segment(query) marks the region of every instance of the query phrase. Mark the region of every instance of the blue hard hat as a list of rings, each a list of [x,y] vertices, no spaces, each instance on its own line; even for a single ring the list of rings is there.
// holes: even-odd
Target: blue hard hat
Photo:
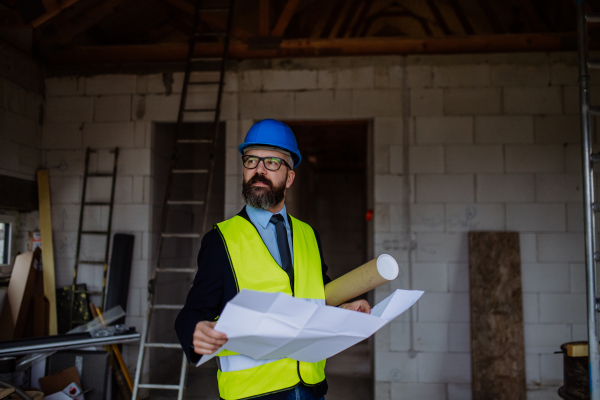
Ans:
[[[301,161],[301,156],[297,147],[297,143],[294,135],[291,129],[285,123],[272,119],[266,119],[256,123],[249,129],[244,142],[238,148],[242,156],[246,148],[250,146],[257,145],[273,146],[290,152],[294,163],[293,168],[297,167]]]

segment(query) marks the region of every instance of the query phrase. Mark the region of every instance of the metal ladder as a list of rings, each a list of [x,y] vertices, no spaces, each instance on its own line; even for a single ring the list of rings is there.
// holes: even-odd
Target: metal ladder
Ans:
[[[594,196],[593,164],[600,163],[600,153],[596,154],[592,153],[592,122],[590,116],[595,115],[600,115],[600,107],[590,105],[590,79],[587,68],[600,68],[600,62],[589,60],[588,49],[588,36],[587,23],[600,23],[600,15],[594,15],[586,13],[586,0],[577,0],[577,21],[580,99],[581,112],[580,116],[581,120],[582,161],[583,171],[584,207],[586,278],[588,333],[590,400],[600,400],[600,362],[597,319],[597,313],[600,309],[600,303],[597,295],[596,282],[596,262],[600,260],[600,253],[596,252],[595,221],[595,212],[600,212],[600,203],[595,203]]]
[[[164,239],[173,239],[188,240],[201,238],[201,233],[195,232],[180,233],[166,232],[168,215],[170,207],[191,206],[203,206],[202,232],[205,232],[208,218],[209,204],[214,177],[215,157],[219,138],[221,105],[226,63],[228,54],[234,4],[235,0],[229,0],[228,8],[203,8],[200,0],[196,0],[193,21],[193,33],[190,38],[182,91],[175,134],[176,141],[172,154],[163,205],[160,226],[161,234],[158,241],[158,264],[150,281],[148,297],[148,307],[141,337],[133,390],[132,399],[137,399],[139,389],[154,389],[173,390],[177,391],[177,400],[183,400],[188,363],[179,343],[161,343],[149,341],[151,323],[153,311],[158,310],[171,310],[177,313],[184,305],[162,304],[155,304],[155,291],[159,277],[166,273],[179,273],[192,275],[196,272],[196,268],[178,268],[162,267],[162,259]],[[153,348],[171,349],[182,353],[182,360],[178,385],[142,383],[141,379],[146,351]],[[207,179],[204,200],[171,200],[171,192],[174,174],[207,174]],[[213,124],[214,129],[212,139],[185,139],[179,138],[186,115],[194,113],[214,113]],[[179,147],[190,145],[211,145],[209,169],[187,169],[177,168]],[[197,85],[218,85],[216,104],[214,108],[187,108],[187,99],[189,87]],[[203,37],[219,37],[223,37],[223,51],[221,57],[213,58],[199,58],[194,56],[195,50]],[[199,14],[208,12],[227,14],[227,26],[225,31],[219,32],[199,32],[200,19]],[[217,61],[220,65],[219,81],[194,81],[190,79],[192,72],[201,71],[197,66],[206,61]]]
[[[112,172],[102,173],[99,172],[95,173],[89,173],[89,164],[90,154],[97,154],[98,151],[87,148],[86,151],[81,202],[75,258],[73,281],[71,293],[69,316],[69,329],[73,329],[76,326],[90,321],[74,320],[75,304],[75,298],[77,293],[84,293],[88,295],[100,295],[102,299],[100,303],[103,307],[105,299],[106,289],[106,280],[108,268],[108,261],[110,242],[112,223],[112,218],[119,149],[115,148],[112,152],[114,156],[113,168]],[[103,266],[103,279],[101,291],[94,291],[77,289],[78,268],[80,264]],[[106,178],[108,177],[112,178],[110,198],[107,202],[90,202],[86,201],[86,195],[88,178]],[[83,235],[90,236],[104,236],[106,240],[104,258],[103,260],[81,260],[81,240]],[[93,230],[83,230],[84,214],[85,207],[108,207],[109,211],[107,229],[95,231]]]

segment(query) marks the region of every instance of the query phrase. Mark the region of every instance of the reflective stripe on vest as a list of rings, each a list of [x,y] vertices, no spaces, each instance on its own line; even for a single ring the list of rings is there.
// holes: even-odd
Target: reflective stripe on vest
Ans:
[[[218,374],[220,396],[225,400],[242,399],[289,389],[301,382],[309,386],[321,383],[325,378],[324,370],[325,360],[318,363],[298,362],[287,358],[276,360],[256,360],[228,351],[223,351],[219,356],[221,367]],[[239,291],[244,288],[268,292],[281,292],[292,295],[289,278],[285,272],[273,258],[253,224],[241,216],[237,216],[216,225],[224,241],[236,282]],[[292,223],[294,279],[294,296],[318,304],[325,304],[324,288],[322,277],[322,264],[315,234],[310,226],[292,217]]]

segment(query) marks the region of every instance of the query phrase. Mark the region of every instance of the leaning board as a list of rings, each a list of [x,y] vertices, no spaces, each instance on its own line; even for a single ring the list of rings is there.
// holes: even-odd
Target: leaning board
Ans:
[[[526,400],[526,393],[522,296],[520,261],[519,234],[515,232],[469,232],[470,305],[471,313],[472,389],[473,399],[484,400]]]
[[[50,198],[49,175],[48,170],[39,170],[37,175],[38,177],[38,185],[39,207],[41,239],[42,243],[42,258],[44,286],[44,294],[49,303],[50,310],[49,319],[49,331],[50,335],[55,335],[58,333],[57,328],[57,313],[55,287],[55,278],[51,219]]]

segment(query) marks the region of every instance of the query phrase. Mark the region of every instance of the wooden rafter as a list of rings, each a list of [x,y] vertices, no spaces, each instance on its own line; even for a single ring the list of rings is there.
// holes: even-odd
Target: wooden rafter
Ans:
[[[461,25],[466,34],[470,35],[475,34],[475,32],[470,22],[463,9],[457,0],[448,0]]]
[[[259,36],[269,36],[270,32],[270,0],[260,0],[259,7]]]
[[[353,0],[353,1],[348,8],[347,12],[339,28],[336,36],[339,38],[345,37],[353,21],[356,20],[357,16],[360,11],[361,4],[363,3],[363,0]]]
[[[288,0],[275,26],[271,32],[271,36],[282,36],[290,21],[298,5],[299,0]]]
[[[98,6],[79,15],[78,18],[74,18],[61,25],[57,29],[57,34],[46,42],[56,44],[63,46],[69,43],[78,35],[84,32],[93,26],[99,23],[110,16],[125,0],[107,0],[102,2]]]
[[[336,23],[339,17],[339,13],[343,6],[346,2],[346,0],[338,0],[332,8],[324,26],[319,36],[322,38],[328,38],[331,34]]]
[[[455,36],[440,38],[414,39],[382,38],[307,39],[283,40],[278,49],[249,50],[245,42],[233,41],[230,46],[230,57],[240,59],[290,57],[305,57],[396,54],[439,54],[550,51],[572,51],[576,49],[576,37],[575,33],[563,34],[549,34],[518,34]],[[92,63],[96,64],[130,62],[161,62],[182,61],[186,59],[188,46],[184,43],[170,44],[124,46],[87,46],[65,49],[60,53],[48,60],[51,63],[67,64],[72,63],[79,64]],[[207,43],[196,48],[195,56],[218,56],[222,51],[222,43]],[[592,49],[598,49],[597,45],[589,44]]]
[[[219,16],[212,12],[200,13],[200,19],[217,29],[224,30],[227,28],[227,21],[224,17]],[[195,11],[193,3],[183,0],[162,0],[165,2],[183,11],[192,16],[193,16]],[[253,35],[243,29],[237,28],[234,25],[231,30],[231,35],[245,42]]]
[[[495,34],[501,34],[505,33],[504,27],[503,27],[494,10],[493,7],[488,0],[477,0],[486,17],[492,28],[492,29]]]
[[[373,4],[373,0],[368,0],[361,2],[362,9],[359,11],[359,15],[352,27],[350,31],[350,37],[356,37],[370,10]]]
[[[47,7],[47,13],[37,18],[31,22],[31,26],[35,28],[41,25],[55,17],[59,14],[64,10],[72,6],[80,0],[64,0],[60,5],[60,7],[50,10],[49,11]],[[45,1],[43,5],[46,5]]]
[[[427,0],[428,5],[432,12],[434,16],[434,17],[445,35],[451,35],[452,33],[448,26],[446,22],[435,1],[436,0]]]

